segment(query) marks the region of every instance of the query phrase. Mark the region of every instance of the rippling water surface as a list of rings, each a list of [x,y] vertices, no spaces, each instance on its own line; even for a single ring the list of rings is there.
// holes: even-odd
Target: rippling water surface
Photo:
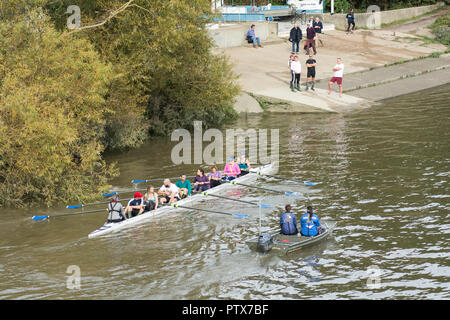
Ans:
[[[258,184],[278,189],[303,192],[307,197],[293,198],[240,188],[229,191],[226,195],[248,200],[263,199],[276,207],[262,210],[264,229],[276,228],[283,205],[290,203],[302,210],[308,204],[312,204],[322,220],[336,220],[338,224],[332,237],[324,242],[287,256],[257,254],[247,248],[245,241],[258,233],[258,210],[244,205],[214,199],[198,206],[204,208],[215,208],[221,211],[247,213],[249,219],[239,219],[229,216],[183,210],[156,217],[146,223],[118,233],[96,239],[88,239],[87,235],[101,225],[106,217],[104,213],[55,218],[44,222],[35,222],[28,219],[35,214],[64,212],[64,208],[15,210],[3,210],[0,225],[0,299],[304,299],[400,298],[407,299],[421,299],[450,298],[449,234],[450,230],[449,178],[450,172],[450,86],[444,86],[436,89],[390,100],[355,114],[343,115],[277,115],[257,116],[239,120],[229,128],[280,128],[280,174],[320,183],[314,188],[273,179],[258,178]],[[191,174],[196,166],[174,166],[170,159],[170,141],[163,139],[148,143],[140,149],[117,155],[108,155],[107,161],[117,161],[122,175],[112,182],[115,188],[130,188],[130,179],[141,179],[146,177],[177,176],[181,171]],[[78,265],[81,271],[81,290],[69,290],[66,286],[69,265]],[[379,288],[372,287],[372,277],[379,274]]]

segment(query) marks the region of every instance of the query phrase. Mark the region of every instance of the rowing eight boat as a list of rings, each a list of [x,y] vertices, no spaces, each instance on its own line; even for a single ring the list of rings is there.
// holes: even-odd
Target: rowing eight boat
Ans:
[[[165,206],[152,211],[145,212],[142,214],[126,220],[116,223],[107,223],[98,229],[92,232],[88,236],[88,238],[93,238],[126,228],[132,226],[133,226],[148,220],[154,216],[173,211],[176,209],[170,206]],[[200,194],[196,194],[192,196],[176,202],[180,206],[194,203],[206,198]],[[250,169],[251,172],[266,174],[272,173],[275,168],[274,163]],[[208,194],[211,194],[221,192],[233,186],[231,183],[224,183],[208,190]],[[240,183],[245,182],[250,182],[257,179],[257,175],[252,174],[248,174],[237,178],[232,181]]]

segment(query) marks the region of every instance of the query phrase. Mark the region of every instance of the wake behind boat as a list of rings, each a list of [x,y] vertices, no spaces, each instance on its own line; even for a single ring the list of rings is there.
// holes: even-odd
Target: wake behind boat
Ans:
[[[93,238],[124,229],[147,221],[157,215],[168,213],[175,209],[173,206],[165,206],[152,211],[145,212],[141,214],[123,221],[114,223],[107,223],[102,226],[88,235],[88,238]],[[258,175],[252,174],[247,174],[233,180],[232,183],[224,183],[209,189],[207,194],[215,194],[224,191],[237,184],[251,182],[257,179]],[[177,201],[175,207],[181,207],[199,202],[200,200],[206,198],[201,194],[195,194],[193,196]],[[273,173],[275,167],[273,163],[255,168],[251,168],[250,172],[261,174],[263,175]]]

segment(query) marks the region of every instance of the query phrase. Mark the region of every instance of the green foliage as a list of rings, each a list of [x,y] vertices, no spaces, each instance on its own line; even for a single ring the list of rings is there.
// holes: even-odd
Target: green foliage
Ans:
[[[105,123],[103,116],[107,110],[104,97],[107,92],[109,79],[112,77],[110,65],[102,63],[97,53],[88,41],[76,38],[61,37],[42,10],[35,10],[7,22],[0,22],[0,201],[0,205],[22,206],[28,202],[43,202],[49,205],[57,201],[80,200],[89,200],[107,187],[107,179],[117,173],[113,166],[107,166],[100,157],[103,147],[99,142]]]
[[[72,200],[87,201],[106,188],[107,179],[118,173],[114,166],[107,166],[100,156],[105,149],[120,149],[134,147],[144,142],[150,135],[169,135],[174,128],[191,128],[194,120],[201,120],[208,127],[217,127],[236,117],[232,102],[239,92],[230,64],[225,56],[212,54],[213,42],[204,26],[211,21],[211,4],[209,0],[136,0],[132,1],[116,0],[7,0],[15,9],[1,13],[0,20],[0,205],[20,206],[27,203],[42,202],[48,204]],[[68,5],[78,5],[81,10],[81,30],[69,31],[66,27]]]
[[[239,90],[234,81],[236,77],[232,72],[229,62],[224,56],[211,54],[213,43],[205,27],[206,22],[210,21],[211,5],[209,0],[181,0],[177,1],[155,0],[142,0],[133,2],[137,6],[131,6],[119,14],[102,27],[88,30],[82,32],[96,47],[104,59],[112,63],[119,71],[122,85],[117,87],[123,87],[122,94],[115,93],[117,97],[114,101],[132,103],[126,109],[145,112],[149,122],[149,133],[155,135],[168,135],[173,129],[181,127],[190,128],[194,120],[200,120],[209,126],[219,126],[236,116],[231,103]],[[102,13],[108,8],[119,8],[123,1],[113,0],[97,1],[97,9]],[[93,15],[86,17],[93,22],[98,18]],[[142,127],[142,122],[137,122],[136,127]],[[114,142],[106,145],[115,146]]]
[[[450,44],[450,14],[448,14],[438,18],[432,25],[431,28],[432,28],[432,32],[435,36],[437,41],[438,41],[443,44],[449,46]]]

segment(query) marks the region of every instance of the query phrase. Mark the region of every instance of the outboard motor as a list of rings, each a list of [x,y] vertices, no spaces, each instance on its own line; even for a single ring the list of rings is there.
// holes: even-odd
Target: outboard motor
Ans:
[[[268,233],[263,233],[265,234],[260,234],[258,239],[257,248],[259,252],[266,253],[270,251],[272,249],[273,241],[272,235]]]

